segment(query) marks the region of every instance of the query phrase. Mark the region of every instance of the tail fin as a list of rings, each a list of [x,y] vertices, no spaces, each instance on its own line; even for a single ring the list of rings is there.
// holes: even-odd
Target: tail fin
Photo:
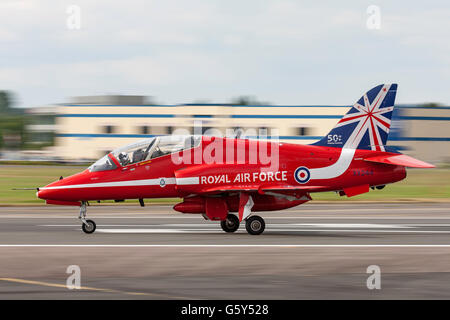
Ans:
[[[388,137],[394,105],[397,87],[397,84],[382,84],[373,88],[363,95],[353,106],[348,112],[324,138],[313,145],[345,148],[385,151],[385,147]]]

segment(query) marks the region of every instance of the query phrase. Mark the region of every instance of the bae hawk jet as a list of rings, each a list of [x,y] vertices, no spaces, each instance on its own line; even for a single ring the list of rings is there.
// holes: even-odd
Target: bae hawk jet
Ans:
[[[95,222],[86,218],[86,205],[90,201],[138,199],[142,207],[146,198],[183,198],[182,202],[175,205],[174,210],[188,214],[201,214],[206,219],[219,222],[224,232],[236,232],[243,220],[248,234],[259,235],[265,230],[265,220],[254,213],[269,211],[277,211],[297,206],[311,200],[313,193],[335,191],[342,196],[352,197],[406,178],[406,167],[431,168],[435,166],[400,153],[386,146],[394,107],[397,84],[383,84],[375,87],[364,94],[338,122],[332,130],[319,141],[310,145],[301,145],[264,140],[214,137],[197,135],[183,136],[155,136],[117,149],[100,159],[82,172],[59,180],[38,189],[37,196],[48,204],[81,206],[79,215],[84,233],[93,233],[96,228]],[[264,151],[270,155],[270,164],[266,159],[260,159]]]

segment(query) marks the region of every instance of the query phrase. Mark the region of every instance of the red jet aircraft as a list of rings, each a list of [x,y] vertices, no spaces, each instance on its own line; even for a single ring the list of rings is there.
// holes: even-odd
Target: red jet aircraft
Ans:
[[[245,221],[247,233],[254,235],[261,234],[265,228],[264,219],[252,213],[262,211],[276,211],[300,205],[312,199],[310,195],[317,192],[336,191],[342,196],[350,197],[368,192],[371,188],[381,189],[387,184],[399,181],[406,177],[405,167],[431,168],[435,166],[391,150],[386,146],[397,88],[397,84],[384,84],[369,90],[351,107],[349,111],[325,137],[311,145],[303,145],[275,142],[268,140],[224,138],[197,135],[185,136],[156,136],[115,150],[99,160],[82,172],[59,180],[39,189],[37,195],[48,204],[81,206],[79,217],[82,222],[82,231],[92,233],[96,228],[94,221],[86,219],[86,205],[89,201],[137,199],[143,207],[145,198],[183,198],[182,202],[175,205],[174,209],[183,213],[202,214],[205,219],[221,222],[222,229],[226,232],[234,232],[239,229],[240,222]]]

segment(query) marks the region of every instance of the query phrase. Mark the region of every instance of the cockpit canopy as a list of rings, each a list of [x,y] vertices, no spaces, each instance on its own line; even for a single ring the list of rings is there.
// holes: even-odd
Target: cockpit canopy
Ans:
[[[156,158],[176,152],[196,147],[200,144],[201,136],[180,136],[172,135],[170,136],[162,136],[145,139],[119,148],[109,153],[121,164],[119,165],[124,166]],[[88,168],[91,172],[111,170],[118,168],[113,161],[106,155]]]

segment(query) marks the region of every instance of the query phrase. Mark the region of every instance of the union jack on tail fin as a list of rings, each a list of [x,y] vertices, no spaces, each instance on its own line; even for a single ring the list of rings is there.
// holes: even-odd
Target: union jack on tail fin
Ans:
[[[324,138],[313,144],[319,146],[325,146],[343,148],[385,151],[385,147],[388,137],[397,89],[397,84],[383,84],[375,87],[364,94],[351,108],[348,112]]]

